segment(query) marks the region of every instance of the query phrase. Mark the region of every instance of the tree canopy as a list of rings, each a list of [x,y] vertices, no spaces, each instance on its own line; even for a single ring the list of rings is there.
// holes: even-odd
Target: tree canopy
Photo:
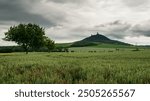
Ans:
[[[55,48],[55,42],[49,38],[47,37],[45,37],[45,45],[47,48],[49,52]]]
[[[20,24],[17,26],[13,26],[9,28],[11,29],[7,30],[9,31],[5,33],[5,37],[4,40],[9,41],[14,41],[19,45],[23,47],[23,48],[26,52],[27,54],[29,49],[30,48],[37,49],[45,45],[45,37],[48,41],[48,39],[45,35],[45,33],[44,28],[43,28],[38,25],[29,23],[30,24]]]

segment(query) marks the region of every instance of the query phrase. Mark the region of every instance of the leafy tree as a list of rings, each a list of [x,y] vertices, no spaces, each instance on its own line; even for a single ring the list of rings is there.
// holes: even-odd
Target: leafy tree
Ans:
[[[48,49],[48,53],[49,52],[55,48],[55,42],[47,37],[45,37],[45,45]]]
[[[44,44],[45,33],[44,28],[43,28],[38,25],[29,23],[30,24],[20,24],[17,26],[13,26],[9,28],[11,29],[7,30],[9,31],[5,33],[5,37],[4,40],[9,41],[15,41],[18,45],[22,46],[26,53],[27,54],[28,54],[29,48],[37,49],[43,46]]]

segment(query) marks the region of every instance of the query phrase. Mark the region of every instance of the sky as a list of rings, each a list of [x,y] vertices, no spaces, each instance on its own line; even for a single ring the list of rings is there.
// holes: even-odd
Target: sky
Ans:
[[[21,23],[32,23],[39,24],[40,26],[45,28],[46,35],[57,43],[64,43],[77,41],[94,34],[98,32],[103,35],[107,36],[107,37],[112,39],[121,41],[132,44],[145,45],[150,45],[150,0],[0,0],[0,46],[17,45],[13,42],[6,42],[1,39],[5,37],[4,33],[7,32],[11,25],[12,26],[17,25]]]

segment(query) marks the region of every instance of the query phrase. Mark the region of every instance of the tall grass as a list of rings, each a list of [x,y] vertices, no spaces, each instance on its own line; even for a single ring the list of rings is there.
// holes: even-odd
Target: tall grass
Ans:
[[[13,53],[5,54],[7,53],[0,54],[0,83],[4,83],[13,84],[11,83],[24,84],[28,83],[31,84],[43,84],[49,83],[47,84],[59,83],[68,84],[81,83],[104,84],[102,83],[121,84],[141,84],[139,83],[145,84],[150,83],[150,52],[149,50],[145,50],[134,52],[135,51],[126,50],[124,51],[115,51],[111,52],[105,51],[101,51],[94,53],[85,52],[63,53],[30,53],[27,55],[23,53]]]

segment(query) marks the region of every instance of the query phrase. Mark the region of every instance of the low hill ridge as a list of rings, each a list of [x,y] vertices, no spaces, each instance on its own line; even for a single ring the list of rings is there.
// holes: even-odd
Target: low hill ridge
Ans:
[[[95,35],[91,35],[91,36],[84,39],[80,41],[75,42],[70,46],[75,47],[81,47],[88,46],[92,46],[100,44],[104,44],[102,43],[106,44],[110,44],[121,45],[130,45],[130,44],[118,41],[114,40],[112,40],[103,35],[102,35],[97,32],[97,34]]]
[[[110,39],[105,36],[98,33],[95,35],[91,35],[91,36],[84,39],[82,41],[95,42],[101,42],[106,41],[110,41]]]

